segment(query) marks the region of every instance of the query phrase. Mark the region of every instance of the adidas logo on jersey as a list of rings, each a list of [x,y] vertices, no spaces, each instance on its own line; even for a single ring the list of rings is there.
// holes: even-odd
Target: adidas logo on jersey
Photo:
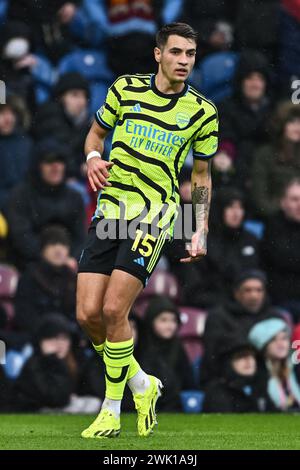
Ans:
[[[134,262],[142,266],[145,266],[144,258],[142,257],[135,259]]]
[[[141,112],[142,111],[140,103],[138,103],[133,107],[132,106],[131,111],[137,112]]]

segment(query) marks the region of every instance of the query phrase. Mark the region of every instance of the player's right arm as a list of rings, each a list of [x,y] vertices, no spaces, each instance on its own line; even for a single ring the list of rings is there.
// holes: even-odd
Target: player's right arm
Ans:
[[[109,176],[109,170],[114,163],[103,160],[97,156],[90,158],[87,162],[87,175],[91,186],[94,191],[100,190],[107,186],[112,186],[107,180]],[[107,135],[110,131],[103,128],[95,121],[94,121],[88,134],[85,143],[85,155],[87,156],[90,152],[95,151],[99,152],[102,156],[104,149],[104,142]]]
[[[87,159],[87,175],[92,188],[95,191],[111,185],[107,180],[109,176],[108,170],[112,167],[113,163],[105,161],[98,157],[103,154],[104,148],[104,142],[107,135],[115,126],[119,118],[121,90],[122,84],[122,78],[118,78],[109,89],[104,103],[95,115],[95,119],[87,136],[85,144],[85,153],[87,157],[91,151],[97,151],[100,155]]]

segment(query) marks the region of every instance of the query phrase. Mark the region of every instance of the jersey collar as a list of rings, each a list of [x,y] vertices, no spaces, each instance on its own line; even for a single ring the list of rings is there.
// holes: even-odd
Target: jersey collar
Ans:
[[[167,94],[162,92],[159,90],[158,89],[155,83],[155,74],[151,75],[150,83],[150,87],[154,93],[161,97],[169,99],[177,99],[183,96],[187,93],[188,89],[188,85],[186,82],[183,90],[179,93]]]

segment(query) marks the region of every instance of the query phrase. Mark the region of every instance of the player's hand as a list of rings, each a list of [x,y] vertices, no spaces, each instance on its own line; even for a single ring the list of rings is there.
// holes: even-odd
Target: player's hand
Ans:
[[[109,169],[113,166],[113,162],[108,162],[99,158],[100,157],[94,156],[96,157],[90,158],[87,162],[87,174],[90,184],[92,188],[95,192],[102,189],[106,186],[112,186],[107,180],[109,177]]]
[[[202,234],[198,232],[196,232],[192,237],[191,242],[190,244],[186,244],[186,249],[190,256],[189,257],[180,259],[180,262],[185,263],[189,263],[198,261],[203,258],[206,254],[207,253],[206,244],[206,234]]]

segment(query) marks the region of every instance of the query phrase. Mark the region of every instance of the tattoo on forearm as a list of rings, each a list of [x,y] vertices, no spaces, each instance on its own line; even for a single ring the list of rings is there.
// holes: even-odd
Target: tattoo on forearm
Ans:
[[[194,188],[192,192],[192,199],[194,207],[195,207],[195,204],[207,204],[208,202],[209,195],[209,191],[208,187],[204,186],[200,186],[199,188],[195,182],[194,187]]]
[[[196,221],[196,226],[197,230],[200,230],[201,234],[201,240],[200,242],[203,247],[206,248],[207,226],[208,222],[209,208],[209,188],[206,186],[198,186],[195,182],[192,192],[192,201],[194,209]]]

